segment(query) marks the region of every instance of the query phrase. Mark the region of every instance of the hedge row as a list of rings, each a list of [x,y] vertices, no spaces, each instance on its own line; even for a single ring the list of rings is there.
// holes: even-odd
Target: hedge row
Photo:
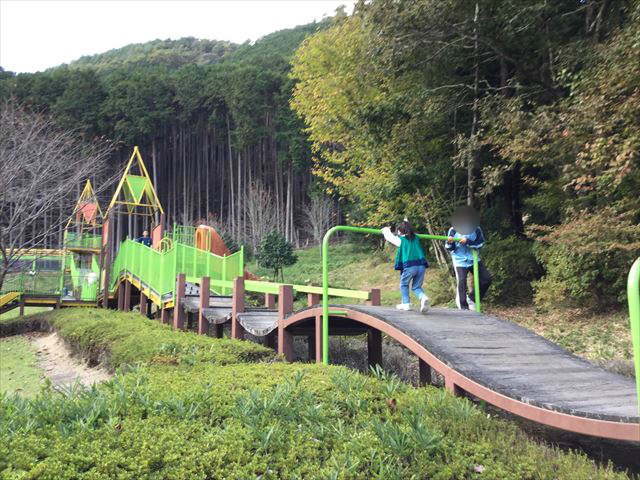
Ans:
[[[0,338],[9,336],[22,334],[35,331],[48,331],[51,327],[50,323],[51,317],[48,312],[41,312],[29,315],[0,319]]]
[[[104,360],[105,366],[111,370],[128,365],[140,363],[172,363],[186,362],[191,364],[202,361],[223,364],[257,361],[273,357],[273,351],[255,343],[213,338],[189,332],[174,332],[171,327],[145,318],[137,313],[121,313],[100,309],[69,309],[53,315],[53,324],[59,335],[84,357],[94,361],[99,358]]]
[[[86,311],[54,313],[53,323],[63,337],[84,349],[111,349],[112,367],[123,367],[127,362],[139,364],[117,372],[114,380],[87,390],[76,386],[62,392],[47,389],[34,399],[0,398],[0,479],[81,479],[117,478],[122,479],[400,479],[419,478],[442,479],[621,479],[627,477],[606,467],[598,467],[582,455],[565,453],[532,442],[513,424],[489,417],[472,404],[433,387],[414,389],[379,370],[369,377],[341,367],[276,362],[264,348],[245,342],[211,339],[170,330],[137,315]],[[260,358],[271,361],[236,363]]]

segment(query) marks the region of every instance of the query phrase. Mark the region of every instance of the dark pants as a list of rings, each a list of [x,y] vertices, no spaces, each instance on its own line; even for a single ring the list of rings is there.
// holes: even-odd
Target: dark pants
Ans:
[[[473,267],[461,267],[455,266],[455,270],[457,282],[456,303],[459,309],[468,310],[469,306],[467,300],[467,277],[469,272],[473,273]],[[491,275],[482,262],[478,262],[479,283],[480,289],[480,298],[483,299],[492,281]],[[475,300],[473,289],[469,293],[469,297],[473,300]]]

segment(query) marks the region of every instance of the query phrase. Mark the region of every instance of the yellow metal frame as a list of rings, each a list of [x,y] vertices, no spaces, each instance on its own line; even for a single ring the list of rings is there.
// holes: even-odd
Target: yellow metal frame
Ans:
[[[173,298],[168,300],[163,301],[157,294],[148,287],[143,286],[141,282],[129,272],[125,271],[119,278],[117,289],[122,287],[122,282],[126,280],[130,282],[134,286],[142,293],[144,293],[146,297],[160,309],[174,308],[174,302]],[[109,299],[115,299],[117,295],[110,295]]]
[[[72,224],[79,224],[83,226],[88,223],[83,220],[79,221],[75,221],[75,218],[81,205],[89,201],[94,201],[97,207],[96,222],[90,224],[92,228],[101,227],[104,216],[99,204],[96,194],[92,187],[90,180],[87,180],[84,188],[77,201],[72,214],[65,228],[66,231]]]
[[[19,292],[8,292],[8,293],[1,295],[0,296],[0,307],[2,307],[20,297],[21,293]]]
[[[157,211],[164,214],[163,208],[160,202],[139,150],[138,146],[135,146],[132,154],[127,164],[106,212],[107,216],[116,205],[123,205],[129,207],[138,207],[147,208],[150,212],[128,212],[132,214],[152,216]],[[151,195],[145,190],[142,195],[141,202],[146,194],[151,203],[131,202],[119,199],[128,174],[134,175],[131,171],[135,159],[137,161],[137,165],[143,177],[145,177],[149,187]]]
[[[43,257],[41,256],[63,256],[65,253],[63,249],[18,249],[14,251],[14,255],[20,256],[31,255]],[[5,250],[8,256],[8,249],[5,249]]]

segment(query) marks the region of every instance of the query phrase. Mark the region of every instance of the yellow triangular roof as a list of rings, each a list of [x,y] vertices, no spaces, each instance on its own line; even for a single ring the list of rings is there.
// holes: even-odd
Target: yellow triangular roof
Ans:
[[[101,226],[104,217],[97,197],[92,187],[90,180],[87,180],[84,188],[78,199],[73,212],[67,224],[66,229],[68,229],[71,224],[88,225],[95,228]]]
[[[126,166],[122,176],[107,210],[107,214],[118,205],[124,206],[130,214],[136,214],[152,216],[156,212],[164,213],[163,209],[137,146],[135,146],[131,157]],[[137,165],[139,171],[138,174],[133,173],[133,167]]]

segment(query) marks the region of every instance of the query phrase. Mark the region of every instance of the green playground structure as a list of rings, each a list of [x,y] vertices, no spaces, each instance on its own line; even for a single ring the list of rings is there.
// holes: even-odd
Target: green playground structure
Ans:
[[[128,239],[122,243],[111,268],[112,277],[110,280],[109,291],[114,292],[117,288],[119,282],[127,276],[131,277],[138,288],[142,287],[146,291],[148,298],[159,306],[173,299],[177,274],[182,273],[190,280],[198,282],[201,277],[205,276],[211,279],[211,294],[226,295],[232,285],[233,279],[243,275],[244,267],[244,254],[243,250],[228,256],[221,257],[188,244],[173,240],[172,235],[169,249],[157,250]]]

